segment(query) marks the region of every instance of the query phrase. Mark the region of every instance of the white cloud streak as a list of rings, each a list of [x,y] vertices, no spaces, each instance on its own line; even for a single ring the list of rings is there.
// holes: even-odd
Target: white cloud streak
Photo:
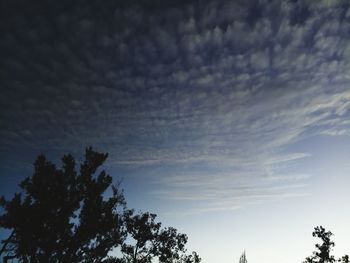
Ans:
[[[304,194],[304,187],[308,176],[291,174],[283,170],[286,165],[309,156],[309,153],[298,153],[287,150],[293,143],[316,135],[335,136],[349,135],[348,113],[350,106],[349,72],[350,66],[350,18],[348,8],[339,1],[306,1],[302,4],[298,2],[274,1],[261,5],[254,19],[250,18],[251,6],[248,2],[221,2],[177,6],[172,8],[146,10],[143,6],[117,7],[111,16],[86,18],[77,10],[53,18],[58,28],[55,44],[44,44],[48,28],[35,27],[29,30],[22,23],[15,32],[4,31],[3,52],[14,47],[19,53],[3,60],[7,75],[3,80],[4,93],[0,100],[1,109],[0,156],[5,157],[9,149],[30,148],[36,150],[48,148],[56,152],[77,151],[89,144],[110,152],[110,165],[133,167],[174,167],[172,171],[158,173],[155,180],[164,190],[152,192],[158,196],[193,202],[205,200],[207,204],[199,204],[198,211],[235,208],[247,203]],[[28,43],[24,46],[16,39],[24,30]],[[199,165],[210,172],[201,174],[193,170]],[[28,14],[23,19],[32,19]]]

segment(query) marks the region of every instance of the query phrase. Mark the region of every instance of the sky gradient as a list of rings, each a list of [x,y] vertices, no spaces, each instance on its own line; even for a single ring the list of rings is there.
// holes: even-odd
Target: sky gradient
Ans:
[[[91,145],[98,150],[110,153],[105,167],[116,180],[122,179],[129,206],[156,212],[165,225],[171,225],[188,234],[190,247],[201,255],[204,263],[222,263],[237,262],[241,252],[245,249],[249,263],[261,262],[284,263],[300,262],[312,252],[314,241],[310,235],[314,226],[322,224],[335,234],[337,257],[349,252],[350,234],[349,190],[350,182],[350,3],[346,1],[252,1],[102,1],[39,1],[35,3],[15,0],[2,2],[0,21],[0,192],[7,195],[16,190],[17,183],[31,172],[33,159],[41,152],[57,162],[62,154],[69,152],[80,158],[84,148]]]

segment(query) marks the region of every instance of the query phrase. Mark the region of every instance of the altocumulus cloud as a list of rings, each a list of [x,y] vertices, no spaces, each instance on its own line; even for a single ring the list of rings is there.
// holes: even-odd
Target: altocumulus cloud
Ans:
[[[8,0],[1,12],[0,72],[1,76],[0,120],[0,151],[1,165],[5,167],[22,160],[17,153],[25,149],[36,153],[49,148],[53,152],[79,151],[88,144],[110,152],[110,166],[134,168],[163,167],[153,181],[163,189],[151,192],[157,196],[194,202],[198,212],[204,211],[234,209],[248,203],[305,194],[308,175],[287,173],[283,170],[289,164],[306,157],[309,153],[289,151],[287,147],[296,142],[317,135],[332,136],[349,135],[350,81],[350,10],[348,1],[275,1],[172,1],[169,5],[156,1],[152,4],[142,1],[123,5],[115,1],[74,1],[45,1],[40,4]]]

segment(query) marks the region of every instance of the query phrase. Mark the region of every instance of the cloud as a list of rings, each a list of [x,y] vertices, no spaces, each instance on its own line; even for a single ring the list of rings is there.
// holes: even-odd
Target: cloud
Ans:
[[[58,155],[67,151],[77,153],[86,146],[93,145],[110,153],[109,165],[131,169],[148,169],[152,167],[168,167],[152,177],[165,191],[151,191],[158,196],[184,200],[210,200],[199,210],[228,209],[252,202],[303,194],[308,178],[289,174],[285,167],[311,154],[294,152],[288,148],[294,143],[317,135],[330,136],[344,136],[349,134],[349,125],[346,121],[349,114],[350,103],[349,80],[350,59],[348,5],[335,1],[307,1],[303,2],[275,1],[259,5],[255,11],[250,8],[255,1],[211,1],[204,3],[180,3],[170,7],[159,5],[120,5],[107,1],[110,5],[94,7],[87,5],[82,8],[71,3],[67,9],[62,9],[60,5],[49,7],[50,18],[42,15],[37,7],[16,9],[7,5],[9,15],[2,18],[1,25],[14,25],[1,27],[2,42],[0,46],[1,60],[0,135],[0,158],[4,167],[18,159],[15,153],[25,149],[32,153],[49,150]],[[197,173],[198,167],[211,173]]]

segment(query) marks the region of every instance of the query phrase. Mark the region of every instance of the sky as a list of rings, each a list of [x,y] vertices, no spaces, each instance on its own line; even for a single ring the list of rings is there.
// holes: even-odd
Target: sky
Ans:
[[[249,263],[267,262],[280,263],[302,262],[314,250],[313,227],[323,225],[335,234],[335,253],[337,257],[349,253],[350,233],[350,190],[350,2],[343,0],[312,0],[160,1],[114,1],[110,0],[100,1],[36,1],[6,0],[1,2],[0,17],[0,193],[10,197],[18,188],[17,184],[32,172],[32,164],[38,154],[43,152],[51,160],[58,163],[62,154],[71,153],[81,161],[85,147],[92,146],[97,150],[110,153],[104,168],[117,180],[121,180],[129,206],[138,209],[155,212],[164,225],[174,226],[189,236],[188,249],[197,251],[205,263],[235,263],[245,249]]]

